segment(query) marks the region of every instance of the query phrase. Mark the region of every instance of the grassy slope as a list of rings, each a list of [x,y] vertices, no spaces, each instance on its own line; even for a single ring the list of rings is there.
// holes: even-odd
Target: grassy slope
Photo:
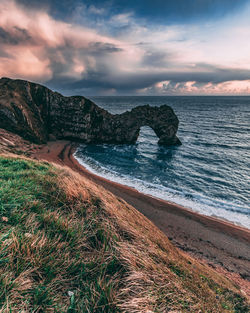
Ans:
[[[11,156],[0,156],[0,312],[133,312],[248,312],[247,306],[236,287],[224,278],[175,249],[165,236],[149,221],[128,204],[70,170],[49,164]]]

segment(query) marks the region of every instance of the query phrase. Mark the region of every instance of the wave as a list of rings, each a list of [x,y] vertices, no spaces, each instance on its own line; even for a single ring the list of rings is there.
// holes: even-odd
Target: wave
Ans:
[[[180,205],[184,207],[200,213],[204,215],[216,217],[225,220],[225,219],[235,224],[248,228],[250,228],[250,218],[248,215],[248,208],[244,204],[235,202],[231,203],[225,200],[219,200],[212,197],[209,198],[199,193],[192,194],[187,191],[183,190],[181,192],[172,188],[167,187],[160,184],[147,182],[129,175],[120,173],[109,167],[105,167],[99,162],[90,157],[84,156],[78,148],[74,155],[77,161],[87,169],[97,175],[107,179],[133,188],[142,193]]]
[[[175,203],[206,215],[219,217],[244,226],[250,228],[249,191],[248,183],[250,172],[249,127],[250,112],[249,107],[250,97],[152,97],[98,97],[95,102],[112,113],[119,113],[147,103],[153,106],[168,104],[172,106],[180,121],[178,136],[182,142],[183,146],[168,148],[157,145],[158,139],[150,128],[141,127],[139,139],[135,145],[81,145],[76,154],[80,163],[96,174],[111,180],[134,188],[143,193]]]

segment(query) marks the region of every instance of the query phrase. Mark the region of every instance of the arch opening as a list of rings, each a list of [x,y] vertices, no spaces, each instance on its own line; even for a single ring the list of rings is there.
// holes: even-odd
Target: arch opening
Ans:
[[[157,144],[159,140],[159,139],[154,130],[149,126],[141,126],[139,131],[139,135],[136,142],[139,143],[146,143],[150,142],[152,144]]]

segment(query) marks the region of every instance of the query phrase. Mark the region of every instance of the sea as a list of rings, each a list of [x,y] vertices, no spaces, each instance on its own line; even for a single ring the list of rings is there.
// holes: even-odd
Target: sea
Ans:
[[[132,187],[143,193],[178,204],[197,212],[229,221],[250,229],[250,97],[224,96],[113,96],[101,96],[97,97],[90,97],[96,104],[114,114],[121,113],[140,105],[160,106],[166,104],[173,108],[179,120],[178,136],[182,142],[182,146],[169,147],[159,146],[157,143],[158,139],[153,130],[147,126],[141,127],[137,143],[132,145],[94,144],[81,144],[76,152],[75,156],[81,164],[94,173],[113,181]]]

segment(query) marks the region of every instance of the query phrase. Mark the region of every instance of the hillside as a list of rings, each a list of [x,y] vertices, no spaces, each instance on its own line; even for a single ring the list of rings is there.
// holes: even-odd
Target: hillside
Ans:
[[[127,203],[68,168],[44,162],[35,161],[12,154],[2,154],[0,158],[0,263],[0,312],[153,312],[248,312],[247,302],[240,293],[239,288],[209,268],[201,264],[174,247],[163,233],[141,214]]]

